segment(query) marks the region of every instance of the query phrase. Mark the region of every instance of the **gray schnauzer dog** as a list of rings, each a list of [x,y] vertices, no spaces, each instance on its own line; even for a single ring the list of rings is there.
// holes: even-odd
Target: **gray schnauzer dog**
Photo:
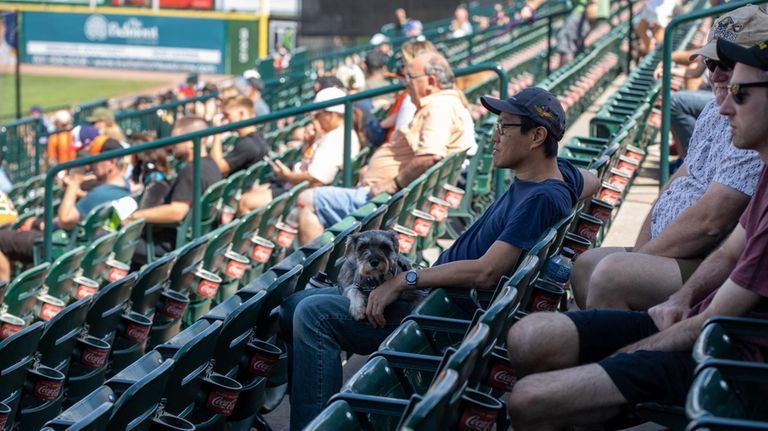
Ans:
[[[369,293],[384,282],[392,278],[401,272],[408,271],[411,267],[410,260],[399,254],[397,236],[394,231],[372,230],[351,235],[346,241],[345,262],[340,271],[338,281],[343,290],[343,294],[350,299],[350,312],[354,319],[361,320],[365,318],[366,303]]]

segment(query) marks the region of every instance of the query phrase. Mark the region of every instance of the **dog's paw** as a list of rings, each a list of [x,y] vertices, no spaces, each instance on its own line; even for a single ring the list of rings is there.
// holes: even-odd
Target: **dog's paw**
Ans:
[[[347,295],[350,300],[350,305],[349,310],[352,317],[356,320],[361,320],[365,319],[366,315],[365,313],[366,309],[365,299],[364,295],[356,289],[352,289],[347,291]]]

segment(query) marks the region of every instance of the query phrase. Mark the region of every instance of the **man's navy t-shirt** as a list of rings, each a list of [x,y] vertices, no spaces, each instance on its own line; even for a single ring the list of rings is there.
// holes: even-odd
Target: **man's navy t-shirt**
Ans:
[[[440,255],[434,266],[454,261],[479,259],[487,252],[495,241],[503,241],[522,250],[530,249],[542,234],[571,212],[583,190],[583,177],[577,168],[567,161],[558,159],[558,166],[565,181],[550,179],[539,182],[533,182],[516,179],[502,197],[498,200],[454,242],[451,247]]]

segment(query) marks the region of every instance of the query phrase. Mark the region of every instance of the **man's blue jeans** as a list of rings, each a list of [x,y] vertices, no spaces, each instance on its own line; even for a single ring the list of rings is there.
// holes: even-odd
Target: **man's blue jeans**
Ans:
[[[343,295],[338,287],[303,290],[287,298],[281,306],[279,317],[281,334],[289,344],[289,359],[292,363],[290,430],[301,430],[322,411],[329,399],[340,390],[342,383],[341,352],[346,351],[358,354],[369,354],[377,350],[380,344],[412,310],[413,304],[408,301],[397,301],[385,309],[387,324],[384,328],[375,328],[366,320],[357,321],[352,318],[349,312],[350,301]]]
[[[714,98],[714,94],[710,91],[679,91],[672,94],[670,102],[670,115],[671,121],[670,126],[676,138],[682,147],[682,155],[687,154],[687,150],[692,133],[697,119],[708,102]]]

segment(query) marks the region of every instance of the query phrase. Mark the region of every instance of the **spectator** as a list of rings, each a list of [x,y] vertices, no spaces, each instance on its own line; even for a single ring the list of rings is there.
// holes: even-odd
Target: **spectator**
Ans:
[[[400,274],[375,289],[368,298],[367,320],[355,320],[349,313],[349,301],[337,288],[309,289],[287,298],[280,307],[281,332],[291,341],[293,367],[291,405],[291,429],[300,429],[321,410],[330,396],[339,390],[342,382],[340,356],[342,350],[362,354],[370,354],[412,309],[413,303],[399,295],[422,297],[418,293],[427,288],[448,287],[473,287],[492,290],[502,276],[511,272],[522,250],[532,247],[543,232],[571,212],[578,199],[597,192],[598,179],[590,173],[580,171],[567,162],[556,160],[557,143],[565,132],[565,114],[555,95],[538,88],[530,88],[505,101],[487,97],[482,99],[484,106],[499,116],[493,136],[495,147],[493,162],[497,168],[514,168],[517,178],[503,196],[447,250],[438,259],[432,268],[410,271],[410,283],[405,282],[405,274]],[[474,308],[466,307],[467,316],[471,316]],[[310,361],[314,367],[305,367]]]
[[[366,203],[370,197],[383,192],[394,193],[415,179],[436,162],[450,153],[467,150],[465,134],[474,134],[473,127],[467,128],[462,113],[466,111],[458,91],[454,89],[454,75],[444,57],[435,53],[425,53],[416,57],[406,69],[405,80],[412,99],[418,109],[409,126],[395,132],[391,141],[384,144],[374,153],[357,189],[347,189],[335,187],[323,187],[305,191],[299,195],[298,201],[303,204],[300,217],[300,243],[305,244],[321,234],[323,230]]]
[[[99,184],[78,200],[78,196],[81,192],[81,186],[86,179],[85,170],[81,168],[69,170],[68,183],[57,212],[57,216],[54,220],[54,228],[71,229],[94,209],[101,204],[119,199],[131,195],[122,174],[123,165],[123,159],[109,159],[91,165],[93,175]],[[43,237],[44,223],[42,219],[34,218],[28,220],[20,231],[0,230],[0,280],[9,281],[11,273],[10,260],[25,263],[33,263],[33,245]],[[93,146],[88,150],[88,154],[97,154],[123,148],[119,141],[112,139],[104,139],[103,144],[97,148]]]
[[[256,117],[265,115],[270,113],[269,107],[262,97],[262,92],[264,87],[264,83],[261,79],[253,77],[248,78],[244,78],[247,97],[252,101],[253,107],[252,107]]]
[[[381,33],[376,33],[370,40],[370,45],[374,46],[375,50],[384,55],[388,58],[392,56],[393,53],[388,37]]]
[[[390,85],[390,81],[387,77],[388,72],[386,67],[389,59],[386,55],[377,50],[375,50],[366,54],[365,59],[365,63],[367,75],[365,79],[367,89],[371,89]]]
[[[634,246],[630,250],[620,247],[605,247],[591,250],[580,256],[574,267],[572,282],[577,303],[582,308],[613,308],[642,310],[661,302],[679,289],[705,257],[722,241],[735,225],[754,191],[762,164],[755,151],[744,151],[731,146],[731,133],[727,118],[717,113],[718,106],[725,98],[732,71],[728,65],[719,61],[714,47],[720,36],[732,37],[738,43],[747,47],[763,38],[768,38],[768,15],[756,6],[745,6],[720,17],[713,27],[709,42],[695,54],[717,64],[710,77],[715,93],[716,100],[709,102],[697,121],[684,164],[670,179],[645,220]]]
[[[454,18],[451,23],[451,38],[458,38],[473,34],[472,25],[469,20],[469,13],[465,6],[460,6],[455,9]]]
[[[397,8],[395,11],[395,16],[394,27],[395,31],[399,32],[404,36],[408,36],[406,29],[408,25],[412,20],[406,16],[406,11],[402,8]]]
[[[194,150],[194,145],[191,140],[175,144],[172,149],[174,158],[184,163],[171,185],[170,189],[165,196],[162,204],[152,207],[140,209],[124,220],[122,224],[127,224],[142,217],[148,225],[145,229],[153,229],[154,250],[148,250],[147,243],[144,238],[140,239],[137,244],[133,260],[133,267],[137,269],[148,262],[147,253],[151,252],[156,256],[160,256],[175,249],[178,226],[188,214],[193,200],[194,186],[193,168]],[[221,173],[215,161],[207,155],[205,147],[201,145],[201,160],[200,164],[201,178],[201,191],[204,191],[214,183],[222,178]],[[207,129],[208,125],[204,120],[198,117],[186,117],[178,119],[172,131],[172,137]]]
[[[261,132],[254,125],[244,127],[237,130],[238,138],[232,151],[225,155],[223,153],[223,147],[220,136],[215,136],[211,151],[211,159],[215,161],[222,175],[226,176],[234,172],[245,169],[258,162],[268,155],[269,147]],[[242,96],[237,98],[225,100],[222,107],[222,116],[224,121],[231,123],[238,122],[254,118],[252,101],[247,97]]]
[[[417,37],[422,35],[423,31],[423,25],[421,21],[417,20],[409,20],[408,24],[404,28],[404,32],[406,37]]]
[[[308,151],[304,151],[305,161],[300,163],[293,169],[283,164],[280,160],[276,160],[272,167],[276,181],[269,185],[258,185],[241,197],[239,211],[244,213],[267,204],[275,197],[287,190],[292,186],[308,180],[310,187],[330,185],[343,166],[344,132],[344,105],[335,105],[314,113],[313,125],[309,130],[315,131],[314,136],[307,137],[311,142]],[[318,92],[313,102],[318,103],[347,96],[343,90],[333,87],[329,87]],[[355,157],[360,150],[360,140],[354,130],[351,136],[351,157]]]
[[[76,159],[76,152],[72,147],[72,134],[70,129],[72,128],[72,117],[68,110],[60,110],[54,113],[53,118],[54,132],[48,136],[47,150],[49,165],[54,165]]]
[[[594,28],[598,21],[608,19],[610,15],[610,0],[575,0],[573,9],[557,36],[557,48],[559,52],[559,66],[563,66],[573,60],[573,58],[584,50],[584,42],[587,36]],[[531,19],[538,8],[544,4],[544,0],[528,0],[519,13],[519,19]]]
[[[126,139],[124,134],[119,126],[115,121],[115,115],[111,109],[104,107],[98,107],[88,116],[84,119],[94,127],[100,131],[100,133],[114,139],[121,141],[125,141]]]
[[[639,16],[639,20],[636,29],[640,44],[639,50],[642,54],[646,54],[653,50],[657,44],[663,41],[665,27],[667,26],[672,17],[676,4],[676,0],[646,0],[645,5]],[[651,36],[649,38],[649,31]]]
[[[141,186],[141,197],[138,203],[139,209],[155,207],[164,203],[165,197],[170,189],[171,185],[169,179],[171,176],[170,168],[168,164],[168,151],[164,148],[157,149],[146,151],[136,154],[136,160],[134,164],[133,175],[133,181]]]
[[[695,364],[691,355],[693,344],[707,319],[714,316],[749,316],[765,319],[768,293],[768,266],[765,261],[768,235],[768,172],[763,168],[754,196],[736,228],[716,251],[710,255],[680,291],[686,299],[678,302],[670,300],[646,313],[609,310],[595,310],[565,313],[534,313],[513,325],[507,336],[508,353],[518,379],[507,403],[514,430],[558,429],[574,425],[590,425],[603,423],[619,414],[627,406],[643,402],[683,405],[693,378]],[[728,94],[719,108],[733,126],[733,143],[737,148],[758,150],[762,161],[768,161],[768,124],[764,120],[768,114],[768,88],[758,88],[768,86],[768,50],[755,47],[747,50],[718,37],[718,59],[727,62],[745,62],[736,64]],[[764,361],[765,338],[739,337],[730,340],[747,361]],[[738,87],[744,83],[759,83],[752,88]]]
[[[490,19],[490,26],[495,26],[506,25],[510,23],[510,19],[506,14],[503,7],[499,2],[494,5],[494,10],[493,14]]]

